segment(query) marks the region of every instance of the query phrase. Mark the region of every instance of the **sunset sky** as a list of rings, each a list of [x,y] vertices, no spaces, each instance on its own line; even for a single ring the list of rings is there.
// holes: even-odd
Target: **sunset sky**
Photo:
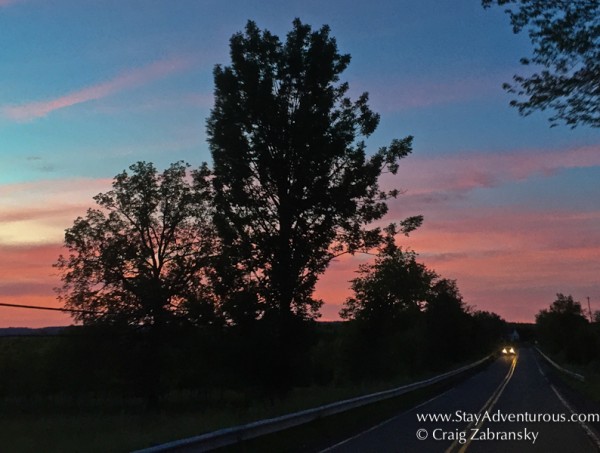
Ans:
[[[531,54],[528,36],[514,34],[502,8],[483,10],[479,0],[302,1],[246,0],[0,0],[0,302],[58,307],[53,288],[60,282],[52,266],[60,253],[64,230],[93,203],[93,195],[109,190],[113,176],[138,160],[152,161],[160,170],[173,161],[184,160],[195,166],[210,160],[204,124],[213,102],[212,70],[215,64],[229,64],[228,39],[251,19],[283,38],[296,16],[316,28],[328,23],[342,53],[350,53],[353,61],[344,75],[354,96],[368,90],[372,108],[381,114],[381,125],[367,143],[371,150],[407,135],[414,135],[414,153],[403,161],[397,176],[381,181],[387,187],[399,187],[405,193],[392,203],[386,221],[398,221],[409,215],[424,214],[424,226],[399,242],[417,252],[421,261],[444,277],[456,279],[466,302],[477,309],[494,311],[510,321],[533,322],[535,314],[562,291],[600,311],[600,130],[586,126],[549,128],[546,112],[524,118],[508,105],[511,98],[500,86],[522,71],[518,60]],[[318,296],[324,298],[323,319],[336,319],[358,265],[373,258],[366,255],[336,260],[318,285]],[[0,307],[0,327],[65,325],[71,322],[67,314]]]

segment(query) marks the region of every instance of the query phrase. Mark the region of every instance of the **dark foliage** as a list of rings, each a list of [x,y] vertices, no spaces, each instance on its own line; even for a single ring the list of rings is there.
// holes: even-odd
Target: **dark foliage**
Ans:
[[[396,325],[404,318],[420,312],[425,306],[426,302],[430,295],[432,284],[437,275],[422,264],[416,261],[416,253],[412,251],[404,251],[391,242],[379,254],[373,264],[364,264],[359,266],[359,276],[351,281],[354,297],[348,298],[340,314],[343,319],[353,319],[372,325],[378,329],[384,328],[386,324]]]
[[[87,210],[87,216],[77,218],[72,227],[66,230],[64,244],[69,252],[68,256],[60,256],[55,266],[61,273],[63,286],[57,290],[66,308],[73,309],[73,318],[86,324],[107,323],[117,325],[144,326],[161,326],[192,315],[208,323],[217,321],[207,285],[206,269],[215,250],[215,241],[211,221],[211,194],[207,168],[203,167],[193,173],[193,183],[187,180],[187,165],[180,163],[173,164],[160,175],[151,163],[139,162],[130,167],[131,173],[123,172],[115,177],[112,190],[93,197],[99,208]]]
[[[597,347],[599,343],[598,330],[593,327],[585,317],[580,303],[574,300],[571,295],[566,296],[559,293],[556,299],[548,309],[541,310],[536,316],[536,329],[539,342],[549,353],[562,355],[567,362],[583,364],[595,359],[600,359]]]
[[[405,370],[437,370],[493,349],[505,334],[507,324],[496,315],[483,312],[472,313],[463,300],[455,281],[441,278],[434,272],[416,260],[417,254],[411,251],[404,251],[394,243],[394,235],[390,234],[373,264],[360,265],[360,276],[352,281],[353,297],[348,298],[340,314],[353,325],[348,340],[347,353],[357,354],[363,358],[365,366],[362,370],[363,375],[393,375]],[[361,369],[352,369],[351,374],[361,373]]]
[[[516,106],[522,114],[529,115],[532,111],[549,109],[554,111],[554,116],[550,119],[554,125],[561,121],[573,127],[580,125],[600,127],[600,0],[483,0],[483,6],[488,7],[494,4],[511,7],[506,10],[509,15],[515,34],[526,29],[533,44],[533,57],[520,60],[525,65],[531,65],[538,71],[528,76],[514,75],[515,84],[504,84],[505,89],[525,99],[512,101],[511,105]]]
[[[362,137],[368,137],[377,127],[379,116],[370,110],[366,93],[353,102],[347,97],[348,85],[338,79],[350,62],[350,56],[339,52],[327,25],[316,31],[296,19],[284,42],[266,30],[261,31],[254,22],[248,22],[244,33],[237,33],[230,39],[231,65],[214,68],[215,104],[207,123],[208,138],[214,163],[215,223],[225,246],[220,276],[227,315],[236,323],[252,317],[285,319],[291,316],[314,320],[322,302],[311,298],[319,276],[334,256],[376,246],[382,237],[379,228],[368,229],[367,225],[383,216],[387,210],[386,199],[397,196],[397,191],[381,191],[377,180],[382,171],[396,172],[399,160],[410,153],[412,137],[397,140],[368,157]],[[421,218],[410,218],[401,225],[406,233],[419,225]]]

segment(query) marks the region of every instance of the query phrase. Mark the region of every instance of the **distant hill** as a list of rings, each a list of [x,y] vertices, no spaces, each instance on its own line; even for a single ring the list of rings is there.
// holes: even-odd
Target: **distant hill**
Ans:
[[[67,326],[57,326],[55,327],[33,328],[18,327],[0,328],[0,337],[7,336],[51,336],[60,334]]]

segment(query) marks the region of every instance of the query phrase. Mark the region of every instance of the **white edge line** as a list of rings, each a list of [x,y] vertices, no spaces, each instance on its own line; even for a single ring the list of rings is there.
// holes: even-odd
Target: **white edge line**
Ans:
[[[590,427],[583,421],[577,421],[584,430],[589,437],[593,440],[599,450],[600,448],[600,439],[594,430]],[[550,386],[563,405],[573,414],[577,414],[576,413],[568,402],[559,392],[554,385],[550,384]]]
[[[542,369],[538,360],[535,356],[533,356],[540,374],[544,377],[556,395],[563,405],[573,414],[576,414],[572,407],[568,402],[556,388],[549,381],[546,375]],[[596,445],[596,446],[600,451],[600,439],[593,428],[589,427],[585,422],[578,422],[583,429]]]
[[[569,370],[559,365],[551,359],[545,354],[537,347],[535,349],[541,354],[543,358],[544,358],[557,369],[562,372],[571,376],[574,378],[579,380],[583,382],[585,381],[585,376],[582,375]]]
[[[442,393],[403,412],[383,421],[378,424],[367,429],[357,434],[339,442],[323,450],[320,450],[319,453],[324,453],[329,452],[347,443],[368,433],[381,427],[406,414],[407,413],[419,408],[441,397],[449,392],[455,388],[450,388]]]

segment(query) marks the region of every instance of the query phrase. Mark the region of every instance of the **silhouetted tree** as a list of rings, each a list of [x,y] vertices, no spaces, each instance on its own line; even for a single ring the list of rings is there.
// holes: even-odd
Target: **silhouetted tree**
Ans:
[[[440,277],[437,273],[416,260],[417,254],[410,250],[403,250],[394,243],[395,230],[388,228],[384,243],[373,263],[359,265],[359,276],[351,281],[354,295],[346,300],[340,314],[343,319],[352,321],[346,343],[352,349],[351,354],[360,354],[359,368],[350,368],[352,373],[360,376],[360,365],[367,365],[377,373],[393,374],[445,368],[449,365],[482,353],[489,353],[501,339],[506,329],[506,323],[497,315],[493,313],[474,311],[465,303],[457,285],[456,281]],[[351,356],[347,363],[354,364]]]
[[[381,230],[366,227],[387,212],[386,200],[397,195],[397,190],[385,191],[379,189],[378,179],[383,170],[396,174],[399,160],[411,152],[412,137],[396,140],[367,158],[363,137],[367,137],[377,128],[379,116],[370,110],[366,92],[354,102],[347,97],[348,84],[339,82],[339,77],[349,64],[351,56],[340,54],[327,26],[315,31],[296,18],[285,42],[249,20],[243,33],[236,33],[230,40],[231,65],[214,68],[215,104],[207,123],[208,138],[214,163],[215,219],[229,262],[228,270],[220,270],[224,277],[237,284],[230,286],[235,312],[244,315],[253,314],[272,324],[282,348],[280,355],[290,355],[288,348],[295,343],[292,332],[297,320],[316,318],[321,302],[311,298],[317,279],[335,256],[374,246],[380,242]],[[403,231],[407,232],[417,227],[422,219],[415,217],[402,222]],[[241,309],[245,299],[250,309]]]
[[[346,300],[340,313],[341,319],[356,320],[375,326],[378,330],[387,325],[397,329],[399,322],[412,317],[423,310],[430,296],[433,283],[438,276],[435,272],[430,270],[423,264],[416,261],[416,252],[409,250],[403,250],[390,241],[382,249],[372,264],[361,264],[357,273],[361,275],[350,282],[354,295]]]
[[[429,297],[432,283],[438,275],[416,260],[416,253],[410,250],[403,250],[395,245],[391,233],[386,244],[379,252],[373,263],[359,265],[359,276],[351,281],[351,287],[354,295],[346,300],[340,314],[343,319],[351,320],[356,326],[354,341],[360,345],[351,353],[360,355],[356,363],[359,367],[365,367],[372,376],[392,376],[399,373],[406,374],[423,368],[424,362],[432,363],[427,355],[426,330],[423,310]]]
[[[418,370],[442,368],[480,352],[488,352],[492,344],[484,337],[489,334],[483,330],[490,324],[475,319],[469,307],[465,304],[455,281],[443,278],[416,260],[417,254],[409,250],[403,250],[394,243],[394,230],[388,230],[386,241],[373,263],[359,265],[359,276],[351,281],[354,295],[346,300],[340,314],[343,319],[350,320],[353,328],[346,343],[352,346],[354,355],[359,351],[361,358],[357,363],[368,364],[370,369],[387,374],[404,373]],[[478,323],[484,328],[479,332]],[[483,344],[487,345],[482,349],[478,348]]]
[[[543,67],[540,71],[528,76],[514,76],[515,85],[504,84],[505,90],[527,98],[523,101],[513,100],[510,104],[519,108],[520,113],[527,115],[536,110],[553,109],[556,115],[550,119],[555,126],[557,120],[561,120],[573,127],[579,124],[587,124],[596,127],[600,127],[600,88],[598,82],[600,78],[600,0],[481,0],[485,8],[493,4],[513,6],[507,9],[515,34],[527,28],[531,40],[534,46],[532,58],[522,58],[522,64]]]
[[[506,335],[507,329],[507,322],[497,314],[492,312],[477,310],[472,313],[473,327],[473,331],[470,338],[473,346],[476,351],[482,353],[488,353],[500,343]]]
[[[218,320],[207,283],[206,268],[214,251],[215,242],[211,220],[210,200],[212,196],[208,170],[206,165],[191,173],[191,181],[187,173],[188,166],[180,162],[173,164],[160,175],[151,163],[139,162],[130,167],[131,173],[123,172],[114,178],[112,190],[93,197],[99,208],[88,210],[86,216],[77,218],[72,227],[66,230],[64,244],[69,252],[68,256],[60,256],[55,266],[62,274],[62,287],[57,289],[66,308],[78,310],[71,315],[85,324],[129,325],[142,327],[144,342],[142,346],[144,382],[148,385],[146,391],[151,403],[156,405],[159,387],[161,363],[160,352],[165,327],[193,315],[196,322],[212,323]]]
[[[304,318],[315,317],[320,304],[311,297],[319,274],[323,272],[332,258],[342,253],[376,245],[380,238],[379,228],[369,230],[364,227],[383,216],[387,209],[385,201],[398,191],[381,191],[378,186],[378,178],[382,171],[397,172],[398,160],[410,154],[412,137],[393,141],[390,146],[382,148],[371,157],[366,157],[366,145],[358,138],[369,136],[376,128],[380,117],[368,108],[366,92],[355,103],[346,97],[348,83],[339,83],[339,76],[350,63],[350,55],[340,55],[326,25],[316,32],[296,18],[284,44],[268,31],[262,31],[250,20],[244,33],[237,33],[230,40],[232,66],[214,68],[215,104],[207,123],[208,136],[213,159],[217,226],[226,243],[234,252],[235,269],[242,271],[242,285],[258,294],[262,312],[284,317],[294,314]],[[416,228],[421,219],[411,217],[403,225],[406,231]]]
[[[541,310],[536,316],[536,327],[539,340],[542,345],[551,353],[564,353],[565,357],[568,361],[577,362],[585,361],[587,354],[587,342],[585,336],[588,324],[588,321],[579,302],[573,300],[571,295],[566,296],[558,292],[556,300],[551,305],[549,309]]]
[[[473,340],[471,328],[472,320],[467,306],[464,302],[455,280],[439,279],[432,284],[425,309],[425,318],[427,329],[427,341],[429,345],[429,354],[433,363],[451,363],[463,359],[472,349],[469,343]]]
[[[180,162],[173,164],[160,175],[151,163],[139,162],[130,167],[131,175],[125,171],[115,177],[112,190],[93,197],[99,208],[88,210],[86,216],[77,218],[72,227],[66,230],[64,244],[69,252],[68,256],[60,256],[55,266],[61,272],[63,285],[58,290],[60,300],[69,308],[83,311],[73,313],[74,318],[88,325],[100,322],[150,326],[164,325],[175,317],[184,316],[190,308],[212,301],[207,297],[205,269],[216,245],[211,221],[209,171],[205,166],[193,172],[193,183],[187,179],[187,165]],[[207,310],[208,323],[215,311]]]

